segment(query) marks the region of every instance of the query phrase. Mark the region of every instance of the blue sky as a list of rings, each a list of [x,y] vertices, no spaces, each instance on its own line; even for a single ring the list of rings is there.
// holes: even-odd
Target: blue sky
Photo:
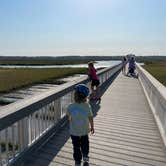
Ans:
[[[22,55],[26,56],[43,55],[121,55],[130,53],[134,53],[137,55],[166,55],[166,0],[0,0],[0,55]]]

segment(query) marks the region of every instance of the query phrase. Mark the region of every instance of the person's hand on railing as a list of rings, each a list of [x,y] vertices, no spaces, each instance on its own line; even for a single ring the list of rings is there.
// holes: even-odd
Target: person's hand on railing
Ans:
[[[93,117],[89,117],[90,126],[90,130],[91,134],[94,134],[94,126]]]

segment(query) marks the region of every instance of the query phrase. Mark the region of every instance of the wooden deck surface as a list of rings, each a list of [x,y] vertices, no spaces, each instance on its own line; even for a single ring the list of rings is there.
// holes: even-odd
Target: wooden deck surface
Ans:
[[[103,95],[102,100],[100,104],[94,102],[90,104],[94,110],[95,118],[94,122],[95,126],[95,134],[90,136],[90,159],[89,166],[116,166],[120,165],[133,166],[144,166],[148,165],[159,166],[166,166],[166,152],[157,127],[154,119],[145,97],[141,86],[138,79],[127,77],[119,74],[115,81],[111,84]],[[71,140],[69,136],[68,130],[66,127],[64,130],[58,133],[45,145],[38,151],[30,156],[28,160],[25,165],[28,166],[74,166],[72,155],[72,147]]]

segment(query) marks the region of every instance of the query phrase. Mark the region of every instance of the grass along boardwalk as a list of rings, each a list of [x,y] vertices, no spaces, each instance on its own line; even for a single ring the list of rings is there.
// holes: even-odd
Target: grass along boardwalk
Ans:
[[[162,61],[157,62],[145,62],[145,65],[142,66],[150,73],[159,81],[165,86],[166,86],[166,61]]]
[[[19,68],[21,69],[0,69],[0,76],[1,74],[0,81],[0,93],[11,92],[11,90],[20,89],[20,88],[30,86],[35,84],[44,83],[51,83],[56,84],[58,83],[57,79],[63,78],[68,76],[72,76],[75,74],[82,74],[87,73],[87,69],[85,68],[59,68],[37,69],[27,68],[23,69]]]
[[[166,166],[166,152],[156,124],[138,79],[123,76],[122,74],[119,74],[115,81],[108,88],[102,97],[100,105],[96,103],[91,103],[95,113],[95,118],[94,122],[95,126],[95,134],[90,137],[90,166],[112,166],[116,165],[139,166],[151,165],[156,166]],[[67,126],[64,130],[58,133],[46,144],[39,150],[35,153],[29,156],[29,161],[26,162],[25,166],[38,166],[36,165],[45,166],[62,166],[64,165],[73,166],[74,164],[72,157],[72,147],[71,140],[69,137],[68,129]]]

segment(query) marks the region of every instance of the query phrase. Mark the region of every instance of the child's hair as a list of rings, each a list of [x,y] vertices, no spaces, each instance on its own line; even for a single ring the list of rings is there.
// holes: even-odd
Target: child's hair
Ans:
[[[74,99],[76,103],[81,103],[86,102],[86,98],[88,97],[85,97],[85,95],[79,92],[75,91],[74,95]]]
[[[79,84],[77,85],[76,85],[74,89],[75,89],[74,98],[75,102],[79,103],[84,102],[86,102],[86,99],[89,94],[89,88],[84,84]]]

